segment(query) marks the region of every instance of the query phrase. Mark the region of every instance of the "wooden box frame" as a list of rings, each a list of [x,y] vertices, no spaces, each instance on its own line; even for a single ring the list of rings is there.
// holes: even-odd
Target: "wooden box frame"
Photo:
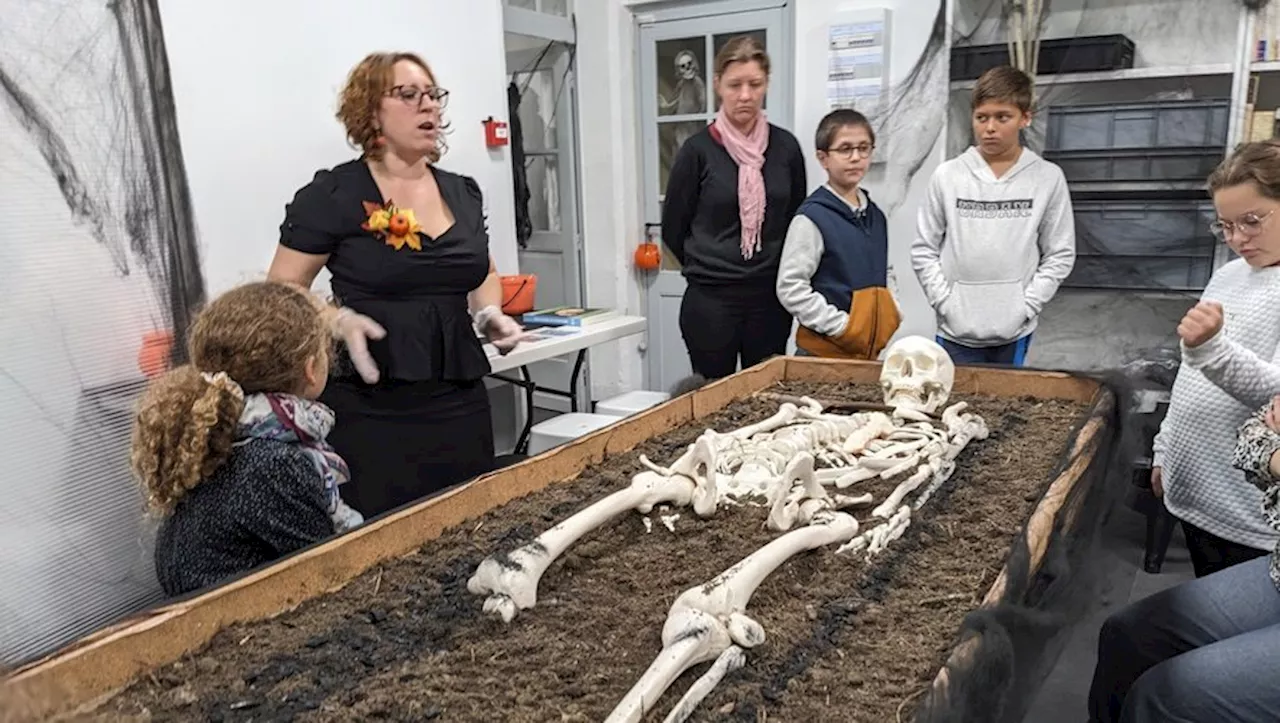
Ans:
[[[190,599],[165,604],[90,635],[41,660],[12,672],[0,685],[0,722],[38,721],[95,708],[138,677],[200,649],[218,632],[232,624],[268,618],[292,609],[307,600],[338,589],[379,562],[410,553],[448,529],[490,509],[553,484],[573,478],[589,466],[680,425],[701,418],[780,381],[876,383],[880,369],[879,363],[779,356],[519,464],[491,473],[442,495],[397,512]],[[1113,403],[1110,392],[1097,381],[1063,373],[959,366],[956,375],[954,396],[982,393],[998,396],[1072,400],[1097,406]],[[1040,500],[1026,527],[1033,571],[1038,568],[1063,501],[1089,465],[1101,439],[1112,433],[1104,415],[1094,415],[1075,435],[1067,462]],[[1007,567],[981,604],[994,605],[1005,593]],[[976,648],[973,638],[958,643],[948,664],[959,663]],[[944,692],[948,676],[945,667],[935,682],[935,692]]]

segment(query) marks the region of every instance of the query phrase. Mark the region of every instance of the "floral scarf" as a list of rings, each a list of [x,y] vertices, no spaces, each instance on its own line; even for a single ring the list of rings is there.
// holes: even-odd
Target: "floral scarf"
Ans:
[[[237,444],[253,439],[269,439],[297,445],[301,447],[323,479],[331,517],[339,533],[357,526],[364,521],[360,514],[343,503],[337,488],[351,479],[348,465],[325,440],[336,420],[333,411],[324,404],[289,394],[269,393],[256,393],[246,397],[237,432]]]

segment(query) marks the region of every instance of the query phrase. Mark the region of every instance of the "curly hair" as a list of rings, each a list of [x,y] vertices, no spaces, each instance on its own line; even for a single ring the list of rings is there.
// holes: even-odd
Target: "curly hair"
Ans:
[[[189,364],[171,370],[150,385],[139,404],[133,428],[131,466],[144,491],[150,510],[166,515],[182,497],[225,462],[230,455],[246,395],[265,392],[300,393],[306,385],[306,362],[329,354],[332,341],[317,304],[309,294],[293,286],[272,282],[256,282],[237,287],[217,298],[199,313],[189,333]]]
[[[394,67],[398,62],[406,61],[419,65],[435,83],[436,76],[429,65],[417,54],[406,52],[392,53],[372,53],[359,62],[350,72],[339,98],[339,105],[336,117],[345,127],[349,142],[362,150],[364,156],[375,160],[381,158],[385,151],[377,142],[379,132],[376,127],[376,116],[380,103],[394,82]],[[431,163],[437,163],[448,149],[444,136],[450,125],[443,117],[442,111],[441,128],[437,148],[427,156]]]
[[[1223,189],[1248,183],[1253,183],[1261,195],[1274,200],[1280,200],[1280,140],[1266,140],[1241,144],[1225,159],[1219,165],[1209,177],[1207,184],[1209,192],[1213,193]]]

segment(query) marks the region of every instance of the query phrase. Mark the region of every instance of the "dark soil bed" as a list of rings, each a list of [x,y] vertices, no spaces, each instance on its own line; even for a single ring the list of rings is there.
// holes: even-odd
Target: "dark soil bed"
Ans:
[[[93,720],[320,721],[354,720],[525,721],[601,721],[661,650],[660,629],[677,594],[710,579],[778,535],[764,529],[762,508],[726,508],[705,522],[683,509],[672,534],[656,518],[649,533],[638,514],[627,514],[585,538],[550,567],[539,586],[539,603],[508,624],[481,614],[482,598],[468,593],[465,584],[481,559],[495,551],[511,549],[594,500],[629,483],[641,451],[660,463],[671,461],[707,426],[723,430],[760,419],[777,410],[777,402],[741,400],[704,422],[679,428],[592,468],[577,479],[522,498],[448,532],[413,555],[378,566],[339,590],[271,620],[224,629],[202,652],[152,673],[102,706]],[[990,439],[969,444],[948,484],[915,516],[905,535],[872,561],[826,549],[797,556],[778,569],[757,591],[747,610],[766,630],[767,642],[747,652],[747,666],[729,675],[694,715],[694,720],[769,721],[893,721],[901,706],[906,721],[920,692],[929,684],[953,647],[962,618],[981,600],[999,572],[1012,541],[1038,501],[1084,407],[1074,402],[967,397],[991,428]],[[786,383],[771,391],[842,400],[874,399],[879,390],[866,386]],[[661,720],[705,664],[679,679],[647,720]],[[879,483],[864,487],[881,500],[893,484]]]

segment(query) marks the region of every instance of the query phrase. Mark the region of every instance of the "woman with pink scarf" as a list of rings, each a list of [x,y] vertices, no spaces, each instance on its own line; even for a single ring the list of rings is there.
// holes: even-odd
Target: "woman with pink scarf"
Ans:
[[[754,365],[774,355],[784,355],[793,320],[777,299],[775,285],[782,246],[790,221],[808,192],[804,156],[793,134],[768,122],[763,107],[769,81],[770,61],[762,45],[754,37],[742,36],[729,41],[715,58],[715,89],[721,104],[715,121],[692,137],[679,149],[669,175],[662,215],[662,239],[681,264],[687,285],[680,312],[680,325],[694,372],[709,379],[723,377]]]

